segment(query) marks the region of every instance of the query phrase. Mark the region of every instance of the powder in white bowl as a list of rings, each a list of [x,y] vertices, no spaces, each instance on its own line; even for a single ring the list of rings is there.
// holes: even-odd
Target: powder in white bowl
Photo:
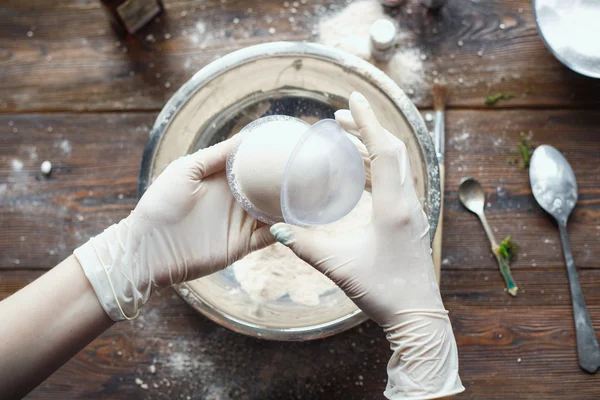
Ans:
[[[561,61],[580,72],[589,75],[600,77],[600,1],[596,0],[537,0],[535,3],[538,22],[540,28],[546,41]]]

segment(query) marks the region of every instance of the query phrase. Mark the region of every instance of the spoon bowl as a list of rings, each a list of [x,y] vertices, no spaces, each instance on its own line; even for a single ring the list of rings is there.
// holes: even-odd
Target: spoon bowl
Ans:
[[[472,178],[466,178],[461,181],[459,188],[459,198],[462,204],[470,211],[476,214],[483,214],[484,210],[485,200],[485,193],[480,183],[476,180]]]
[[[565,224],[577,201],[578,195],[578,190],[575,175],[570,165],[564,156],[554,147],[547,145],[541,145],[535,150],[530,163],[530,181],[533,194],[536,200],[541,207],[558,221]]]

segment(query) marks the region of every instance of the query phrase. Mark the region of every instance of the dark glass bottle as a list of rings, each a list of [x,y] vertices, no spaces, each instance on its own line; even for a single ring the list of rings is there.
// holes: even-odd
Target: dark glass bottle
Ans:
[[[110,16],[112,22],[118,29],[130,34],[133,34],[150,21],[164,9],[162,0],[101,0],[101,2]]]

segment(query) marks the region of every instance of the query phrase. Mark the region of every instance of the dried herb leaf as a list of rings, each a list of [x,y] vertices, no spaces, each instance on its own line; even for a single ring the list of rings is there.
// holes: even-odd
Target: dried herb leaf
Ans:
[[[511,236],[507,236],[499,245],[499,251],[501,255],[508,263],[512,263],[516,257],[519,247],[512,239]]]
[[[489,95],[485,100],[485,104],[489,106],[495,105],[499,100],[509,100],[515,97],[515,93],[509,92],[505,94],[501,92],[500,92],[493,95]]]

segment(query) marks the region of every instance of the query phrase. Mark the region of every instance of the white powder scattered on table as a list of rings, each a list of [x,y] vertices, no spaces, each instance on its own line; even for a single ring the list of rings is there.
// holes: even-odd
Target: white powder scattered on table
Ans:
[[[365,59],[369,59],[370,55],[370,29],[372,24],[377,20],[385,17],[383,9],[379,3],[373,0],[362,0],[351,4],[338,13],[333,15],[328,15],[321,19],[319,27],[320,42],[325,45],[339,48]]]
[[[54,147],[57,147],[61,149],[64,155],[70,155],[72,150],[72,148],[71,144],[68,139],[64,139],[58,142],[55,142]]]
[[[448,142],[449,145],[457,151],[464,151],[469,149],[469,140],[471,136],[472,135],[468,132],[464,131],[462,133],[456,136],[451,137]]]
[[[382,6],[376,0],[361,0],[351,4],[336,14],[323,16],[319,24],[319,40],[322,44],[344,50],[366,60],[371,59],[370,40],[370,28],[373,23],[381,18],[390,19],[386,15]],[[419,49],[406,44],[411,35],[400,26],[396,25],[397,31],[397,43],[399,47],[394,55],[388,63],[376,63],[378,67],[382,69],[404,90],[410,93],[414,93],[420,96],[427,89],[424,84],[423,67],[423,61],[428,57]]]
[[[256,302],[265,302],[271,300],[275,300],[288,295],[294,303],[313,306],[319,305],[321,295],[334,288],[335,284],[322,274],[298,258],[286,247],[278,243],[253,253],[232,265],[235,277],[244,291]],[[332,237],[360,234],[371,219],[371,195],[366,191],[352,212],[337,222],[324,226],[314,228],[314,230],[326,232]]]
[[[403,89],[410,93],[410,88],[417,93],[420,99],[424,91],[428,91],[424,81],[423,64],[421,57],[423,53],[417,48],[406,48],[404,49],[399,49],[386,66],[377,65],[381,68]]]
[[[19,172],[23,169],[23,163],[21,160],[17,159],[13,159],[11,162],[12,171]]]

